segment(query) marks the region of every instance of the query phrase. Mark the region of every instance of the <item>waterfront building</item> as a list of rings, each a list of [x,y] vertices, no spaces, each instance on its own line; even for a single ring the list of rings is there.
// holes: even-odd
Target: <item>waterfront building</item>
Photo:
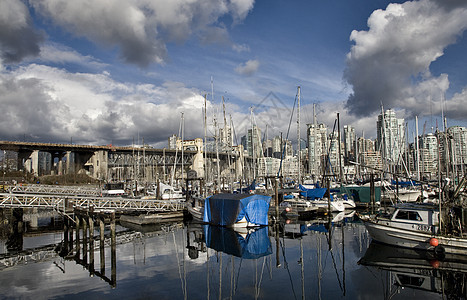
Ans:
[[[280,159],[271,157],[262,157],[258,159],[258,176],[262,177],[271,176],[277,176],[280,166]]]
[[[420,158],[420,165],[419,163],[421,178],[432,179],[436,176],[438,169],[438,149],[437,138],[434,134],[430,133],[419,138]]]
[[[344,137],[343,141],[344,145],[344,156],[345,162],[352,161],[356,160],[355,159],[355,143],[356,139],[355,128],[349,125],[344,125],[343,131],[344,133]]]
[[[325,124],[307,124],[307,133],[308,155],[308,169],[310,174],[316,178],[319,178],[322,174],[322,159],[323,155],[327,152],[326,148],[327,142],[327,128]]]
[[[449,127],[447,131],[451,141],[451,146],[452,160],[451,158],[452,165],[460,171],[464,170],[465,172],[467,165],[467,130],[465,127],[457,126]]]
[[[278,158],[280,159],[281,157],[282,150],[281,141],[281,137],[279,136],[275,136],[272,141],[272,151],[273,157]]]
[[[292,143],[290,140],[285,140],[283,141],[283,145],[285,148],[285,157],[293,157],[294,155],[294,153]]]
[[[361,165],[364,166],[361,171],[363,174],[378,173],[379,173],[378,170],[382,170],[383,165],[382,160],[381,153],[377,151],[371,150],[361,153]],[[364,168],[367,167],[369,168]]]
[[[168,149],[171,150],[175,150],[177,146],[177,142],[180,138],[180,140],[182,139],[177,136],[178,135],[172,134],[168,139]]]
[[[397,119],[394,110],[390,109],[379,115],[377,122],[377,140],[376,147],[380,153],[385,162],[385,165],[398,166],[402,166],[402,156],[406,147],[405,128],[404,119]]]
[[[219,148],[223,150],[224,151],[229,151],[232,149],[233,143],[233,139],[232,130],[230,126],[226,125],[224,128],[220,128],[219,130],[220,136],[220,142],[221,144]]]
[[[263,146],[264,156],[267,157],[272,157],[273,155],[273,141],[269,139],[268,139],[263,142]]]
[[[241,137],[241,141],[240,144],[241,144],[243,148],[243,152],[244,150],[248,155],[248,143],[247,136],[245,135]]]
[[[261,134],[261,130],[255,125],[254,124],[252,129],[248,129],[247,138],[247,145],[248,155],[257,158],[262,157],[262,153]]]

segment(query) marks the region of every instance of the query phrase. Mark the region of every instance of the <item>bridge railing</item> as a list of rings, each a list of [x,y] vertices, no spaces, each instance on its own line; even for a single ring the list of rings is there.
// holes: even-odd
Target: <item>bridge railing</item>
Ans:
[[[22,184],[20,185],[4,185],[2,189],[6,192],[14,193],[46,194],[50,195],[51,194],[65,195],[76,196],[100,196],[101,191],[97,186],[92,187],[82,186],[59,186],[35,184]]]
[[[185,206],[184,201],[172,200],[164,200],[105,197],[84,197],[57,195],[45,195],[6,193],[0,193],[0,207],[39,207],[53,209],[63,213],[74,208],[88,209],[92,207],[94,210],[99,209],[113,209],[117,211],[155,211],[159,212],[166,211],[176,211],[183,210]]]

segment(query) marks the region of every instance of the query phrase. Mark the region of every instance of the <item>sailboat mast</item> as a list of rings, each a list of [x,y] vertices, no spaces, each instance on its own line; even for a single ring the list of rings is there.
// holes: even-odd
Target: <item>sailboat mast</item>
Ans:
[[[203,161],[204,173],[204,178],[206,182],[208,178],[207,177],[208,173],[207,172],[207,166],[206,168],[207,162],[207,142],[206,138],[207,134],[207,111],[206,113],[207,107],[207,94],[205,94],[204,101],[204,157]]]
[[[419,135],[418,126],[418,116],[415,116],[415,122],[416,134],[415,138],[416,140],[414,141],[416,146],[416,166],[417,176],[417,180],[420,180],[420,173],[419,158],[420,160],[419,153],[419,142],[418,133]]]
[[[297,139],[298,143],[297,148],[298,154],[297,152],[298,162],[298,174],[297,183],[300,184],[301,182],[301,154],[300,127],[300,86],[298,86],[297,95]]]
[[[182,186],[184,181],[184,179],[183,181],[184,175],[184,114],[182,111],[181,116],[181,161],[181,170]]]

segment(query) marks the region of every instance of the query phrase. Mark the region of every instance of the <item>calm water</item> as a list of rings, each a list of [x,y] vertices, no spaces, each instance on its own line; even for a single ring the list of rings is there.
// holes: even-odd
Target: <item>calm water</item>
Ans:
[[[64,232],[59,230],[51,231],[50,218],[33,223],[38,227],[20,235],[3,230],[0,242],[0,265],[1,299],[227,299],[441,299],[443,287],[452,299],[465,298],[466,273],[442,272],[443,262],[371,243],[364,226],[353,217],[329,224],[329,220],[282,223],[253,232],[240,234],[229,230],[181,221],[142,228],[129,228],[117,225],[117,244],[115,250],[114,269],[112,269],[112,252],[110,246],[106,245],[103,253],[105,257],[103,268],[100,260],[101,254],[98,245],[94,250],[94,269],[89,264],[92,255],[76,254],[76,248],[61,252],[63,258],[57,254],[61,247],[54,247],[64,241]],[[43,257],[35,262],[23,249],[34,249]],[[399,256],[400,266],[377,267]]]

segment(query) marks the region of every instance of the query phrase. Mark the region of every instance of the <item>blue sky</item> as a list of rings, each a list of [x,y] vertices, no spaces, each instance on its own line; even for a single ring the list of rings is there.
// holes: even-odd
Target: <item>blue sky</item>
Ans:
[[[204,94],[207,98],[209,134],[213,134],[214,118],[223,127],[222,96],[225,100],[227,120],[232,120],[238,139],[250,125],[250,107],[253,107],[255,121],[264,133],[267,124],[269,137],[286,133],[297,89],[301,86],[301,137],[306,138],[306,123],[312,122],[312,105],[316,104],[316,119],[332,127],[338,111],[342,123],[354,126],[358,135],[370,138],[375,136],[376,119],[381,107],[395,109],[398,117],[405,118],[411,129],[416,115],[421,119],[419,128],[441,126],[441,108],[450,125],[466,126],[467,100],[467,56],[467,2],[462,0],[430,0],[408,1],[356,0],[315,1],[193,0],[164,1],[160,0],[87,1],[83,0],[1,0],[0,5],[0,102],[4,113],[0,121],[0,139],[93,144],[112,144],[127,145],[140,138],[156,147],[166,147],[168,135],[179,132],[180,117],[183,112],[185,123],[185,138],[203,137],[203,118]],[[289,137],[296,140],[295,120]]]

